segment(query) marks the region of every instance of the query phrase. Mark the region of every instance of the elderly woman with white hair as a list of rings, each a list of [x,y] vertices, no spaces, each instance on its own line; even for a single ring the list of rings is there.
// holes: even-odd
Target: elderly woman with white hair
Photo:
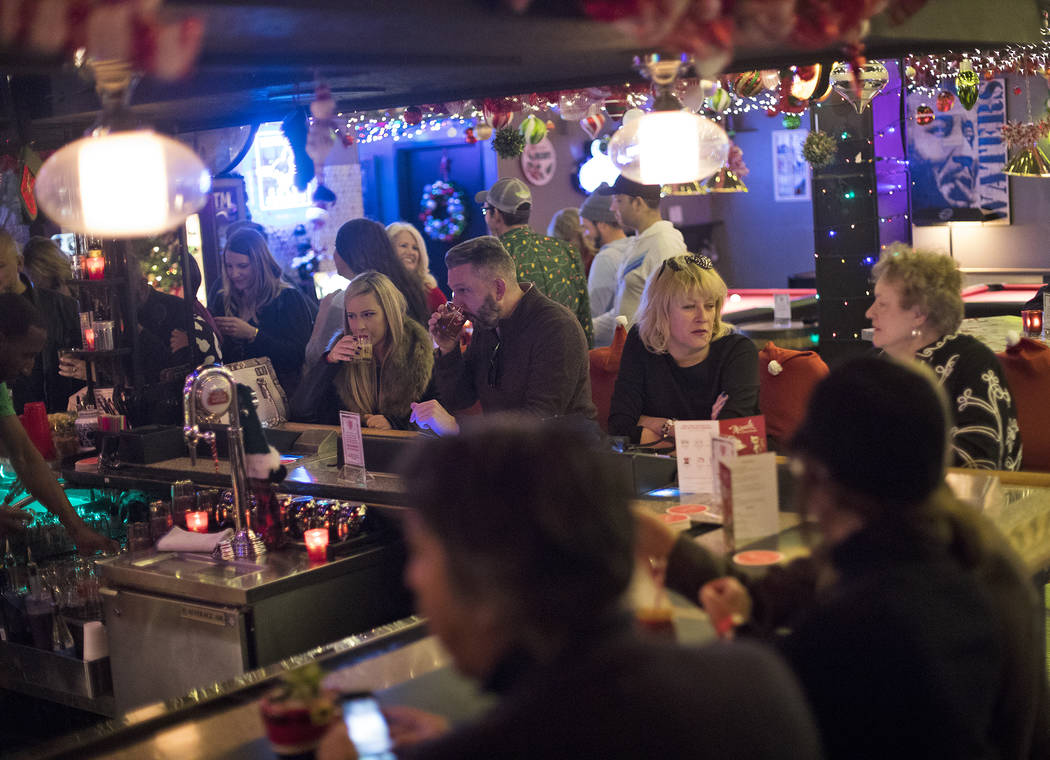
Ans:
[[[626,436],[633,442],[645,444],[673,438],[675,419],[725,419],[758,414],[758,352],[751,339],[736,333],[720,319],[728,288],[707,257],[691,254],[669,258],[650,276],[643,293],[636,324],[627,335],[611,405],[608,426],[611,435]]]

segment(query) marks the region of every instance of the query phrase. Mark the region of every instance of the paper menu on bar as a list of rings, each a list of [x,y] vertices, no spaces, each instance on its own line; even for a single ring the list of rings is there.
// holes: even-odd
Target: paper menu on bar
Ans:
[[[703,494],[713,494],[717,492],[714,482],[714,477],[711,440],[719,434],[719,421],[703,420],[695,421],[679,420],[675,423],[675,440],[678,471],[678,484],[680,493]]]
[[[731,547],[747,541],[776,534],[779,529],[777,480],[776,475],[776,455],[770,451],[762,454],[739,456],[721,459],[718,464],[721,485],[724,521]]]
[[[341,431],[341,440],[344,466],[359,467],[364,468],[365,464],[361,426],[361,418],[359,414],[341,410],[339,414]]]

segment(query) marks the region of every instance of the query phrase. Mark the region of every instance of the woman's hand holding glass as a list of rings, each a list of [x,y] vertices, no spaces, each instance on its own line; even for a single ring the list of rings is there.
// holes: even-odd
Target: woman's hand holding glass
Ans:
[[[352,335],[346,335],[339,339],[328,353],[327,358],[328,363],[367,361],[372,360],[372,343],[366,336],[359,337]]]
[[[58,355],[59,363],[58,374],[64,377],[82,380],[87,380],[86,362],[84,360],[75,358],[72,354],[65,350],[61,350]]]

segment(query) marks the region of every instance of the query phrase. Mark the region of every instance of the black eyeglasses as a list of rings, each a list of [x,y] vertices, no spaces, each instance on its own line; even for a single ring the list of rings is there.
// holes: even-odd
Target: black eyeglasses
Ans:
[[[684,271],[683,265],[679,260],[682,259],[704,270],[713,270],[713,263],[711,259],[705,255],[688,254],[682,256],[669,258],[664,260],[657,276],[661,276],[665,268],[669,268],[673,272],[679,272]]]
[[[499,359],[502,342],[498,340],[489,358],[489,363],[487,381],[489,387],[499,388]]]
[[[486,215],[495,210],[495,207],[487,204],[486,203],[483,207],[483,214],[487,214]]]

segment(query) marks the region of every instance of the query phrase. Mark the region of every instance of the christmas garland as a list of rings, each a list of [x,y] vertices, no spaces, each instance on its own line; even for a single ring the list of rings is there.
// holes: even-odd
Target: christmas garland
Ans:
[[[439,180],[424,187],[419,218],[423,223],[424,232],[430,239],[448,243],[453,242],[463,235],[468,223],[463,194],[447,181]]]

